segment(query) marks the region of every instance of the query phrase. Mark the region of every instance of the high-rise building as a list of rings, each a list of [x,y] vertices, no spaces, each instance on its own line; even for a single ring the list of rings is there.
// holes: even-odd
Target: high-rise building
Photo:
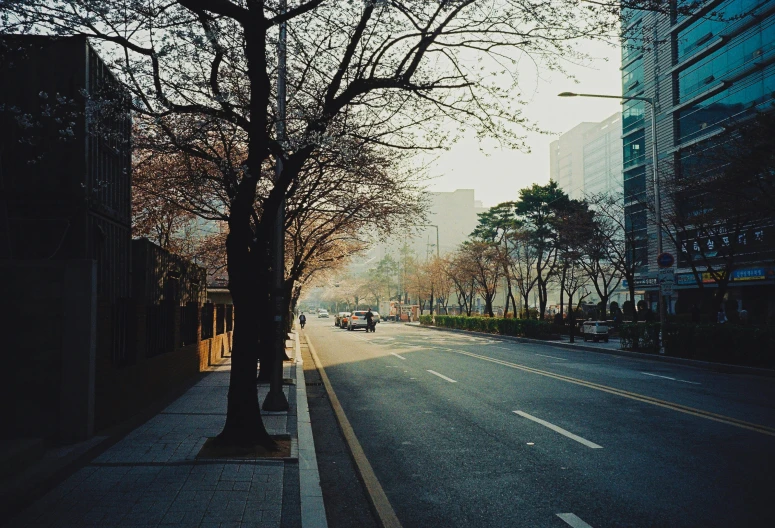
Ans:
[[[697,151],[712,150],[715,142],[756,115],[775,110],[775,0],[710,0],[692,12],[681,12],[680,5],[672,13],[632,12],[627,22],[629,40],[624,43],[622,57],[622,83],[624,96],[650,98],[656,102],[656,124],[651,122],[648,102],[626,101],[623,110],[623,158],[626,226],[638,237],[629,249],[640,266],[636,286],[655,307],[658,300],[657,271],[658,237],[654,190],[651,128],[656,125],[658,169],[663,213],[690,205],[686,200],[674,204],[666,188],[668,183],[690,173],[692,165],[697,163]],[[772,266],[772,251],[775,247],[775,226],[750,225],[751,233],[742,233],[741,241],[748,243],[756,239],[759,244],[755,250],[742,252],[735,260],[728,297],[747,309],[775,314],[775,283]],[[691,305],[709,301],[708,292],[717,285],[702,269],[697,270],[706,292],[702,297],[692,266],[701,267],[692,249],[704,244],[709,248],[724,243],[725,226],[720,222],[714,234],[694,232],[694,240],[684,240],[678,247],[670,241],[688,234],[673,232],[665,225],[662,250],[673,254],[677,263],[675,289],[670,308],[688,312]],[[710,170],[704,177],[713,177]]]
[[[599,122],[586,122],[579,124],[550,144],[550,178],[554,181],[572,198],[578,199],[587,196],[602,194],[618,194],[622,192],[621,114],[618,112]]]
[[[356,267],[363,266],[363,262],[369,263],[367,267],[373,266],[379,260],[389,254],[397,256],[400,248],[406,243],[412,254],[422,261],[436,254],[437,234],[439,246],[438,254],[442,256],[455,251],[461,243],[465,241],[478,224],[478,214],[488,210],[475,196],[473,189],[458,189],[450,192],[429,192],[429,204],[427,221],[407,224],[405,230],[397,229],[393,237],[385,243],[381,243],[372,247],[364,258],[354,263]]]

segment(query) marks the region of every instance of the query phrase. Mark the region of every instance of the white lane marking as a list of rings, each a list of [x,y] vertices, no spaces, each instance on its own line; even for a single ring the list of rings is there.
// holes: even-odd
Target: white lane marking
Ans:
[[[600,449],[603,447],[576,435],[553,424],[530,415],[522,411],[512,411],[516,414],[531,420],[555,431],[584,445],[594,449]]]
[[[400,359],[405,360],[406,360],[406,358],[396,353],[392,352],[391,351],[391,355],[392,355]]]
[[[457,381],[452,379],[432,370],[428,370],[426,371],[437,376],[451,383],[457,383]]]
[[[664,376],[649,373],[643,372],[640,373],[649,376],[657,377],[674,381],[679,382],[698,385],[702,385],[701,384],[697,382],[693,382],[684,380],[680,380],[675,378]]]
[[[556,359],[564,361],[567,361],[567,359],[557,357],[553,356],[546,355],[540,354],[535,354],[535,355],[543,357]]]
[[[512,349],[506,347],[505,347],[496,346],[492,348],[502,349],[501,350],[511,351]]]
[[[593,528],[573,513],[558,513],[557,516],[562,520],[569,525],[574,528]]]

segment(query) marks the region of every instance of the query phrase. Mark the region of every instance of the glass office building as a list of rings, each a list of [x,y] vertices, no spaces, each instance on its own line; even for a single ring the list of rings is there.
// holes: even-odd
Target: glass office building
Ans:
[[[690,153],[712,147],[714,139],[756,115],[775,110],[775,0],[719,0],[706,2],[694,12],[681,12],[680,7],[669,14],[634,12],[628,17],[622,55],[622,83],[624,95],[653,98],[656,102],[656,123],[652,124],[647,102],[631,101],[624,104],[622,115],[623,172],[627,228],[635,235],[636,241],[629,250],[639,269],[636,288],[656,306],[659,291],[656,284],[657,224],[649,204],[654,202],[652,146],[652,126],[656,126],[660,181],[677,176],[695,161]],[[754,305],[757,311],[775,315],[775,274],[772,255],[775,248],[775,227],[756,225],[740,241],[752,242],[751,249],[740,254],[733,272],[729,298]],[[669,236],[663,236],[663,250],[677,256],[676,291],[672,297],[671,310],[685,311],[686,306],[700,301],[696,294],[699,288],[690,264],[697,261],[691,250],[701,244],[723,243],[695,233],[695,237],[676,247]],[[663,211],[675,206],[663,190]],[[714,280],[702,273],[703,286],[715,287]]]

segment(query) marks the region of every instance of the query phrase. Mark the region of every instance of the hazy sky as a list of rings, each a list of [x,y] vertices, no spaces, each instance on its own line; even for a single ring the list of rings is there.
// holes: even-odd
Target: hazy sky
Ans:
[[[622,108],[618,100],[583,98],[561,98],[556,95],[564,90],[582,93],[621,94],[620,49],[597,43],[585,43],[582,49],[590,55],[599,58],[588,67],[569,65],[568,69],[580,82],[575,83],[558,73],[542,71],[540,80],[524,60],[525,69],[520,71],[521,98],[529,102],[523,113],[542,129],[550,131],[552,135],[529,133],[526,142],[532,151],[528,154],[509,150],[502,150],[493,145],[484,145],[485,153],[481,152],[477,139],[472,135],[453,146],[451,150],[440,155],[428,173],[434,178],[429,182],[429,191],[450,191],[462,188],[473,188],[477,199],[487,206],[517,198],[518,190],[536,182],[542,184],[549,180],[549,144],[560,135],[583,121],[601,121]]]

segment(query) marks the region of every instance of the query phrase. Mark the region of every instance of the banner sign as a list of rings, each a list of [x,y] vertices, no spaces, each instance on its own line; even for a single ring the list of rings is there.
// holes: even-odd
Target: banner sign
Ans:
[[[760,268],[750,268],[734,270],[731,275],[731,282],[756,281],[762,280],[775,279],[775,270],[771,268],[758,267]],[[684,273],[676,275],[675,285],[684,286],[696,285],[696,279],[693,273]],[[704,284],[710,284],[715,283],[712,273],[706,271],[699,274],[700,278]]]
[[[737,261],[766,260],[775,255],[775,226],[770,225],[739,229],[731,229],[725,226],[718,226],[712,229],[705,230],[691,229],[678,234],[679,253],[678,258],[679,267],[685,268],[690,266],[690,262],[700,263],[705,262],[709,264],[722,263],[727,256],[734,255]]]

